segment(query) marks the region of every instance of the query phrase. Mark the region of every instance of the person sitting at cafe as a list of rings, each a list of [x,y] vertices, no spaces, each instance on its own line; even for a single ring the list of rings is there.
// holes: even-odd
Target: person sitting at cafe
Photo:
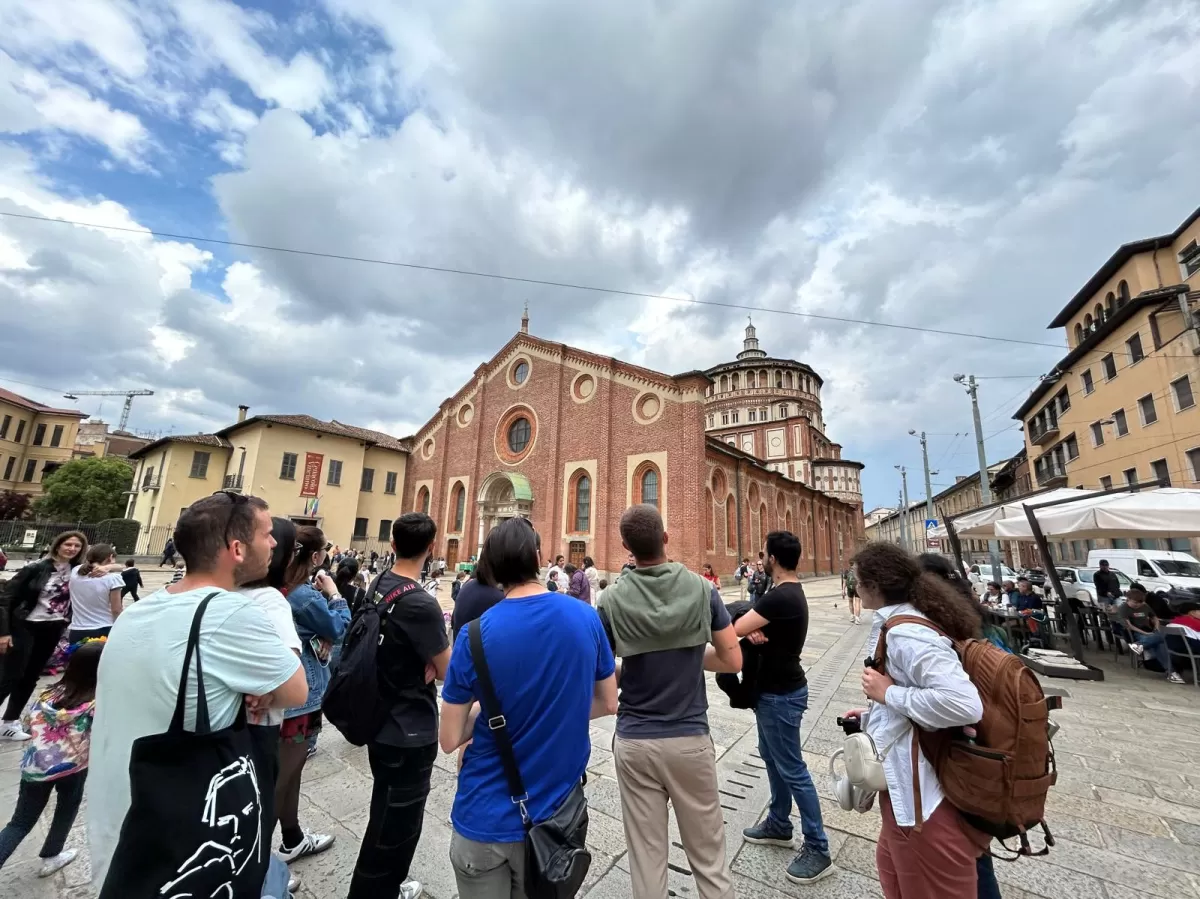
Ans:
[[[1159,620],[1147,603],[1147,594],[1144,586],[1139,583],[1134,583],[1127,590],[1125,604],[1120,607],[1119,614],[1121,620],[1130,636],[1130,651],[1142,657],[1148,651],[1167,674],[1167,682],[1180,684],[1184,683],[1181,677],[1172,670],[1170,658],[1164,634],[1159,631]]]
[[[1171,620],[1170,624],[1180,626],[1186,629],[1185,637],[1191,649],[1195,653],[1200,654],[1200,603],[1186,603],[1179,607],[1179,614]]]
[[[986,592],[983,598],[984,602],[991,605],[999,605],[1003,597],[1000,583],[992,582],[987,585]]]
[[[1015,606],[1016,598],[1018,594],[1016,585],[1011,579],[1006,579],[1002,582],[1001,591],[1003,596],[1009,605]]]
[[[1017,589],[1015,595],[1010,595],[1010,602],[1018,612],[1040,610],[1044,608],[1042,598],[1033,592],[1031,581],[1025,577],[1020,577],[1017,582]]]

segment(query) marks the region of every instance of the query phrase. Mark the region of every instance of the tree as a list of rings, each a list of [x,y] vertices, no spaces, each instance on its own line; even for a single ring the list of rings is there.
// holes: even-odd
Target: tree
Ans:
[[[34,503],[35,513],[44,518],[71,521],[97,522],[106,519],[122,517],[126,503],[126,495],[131,486],[133,470],[127,461],[112,457],[93,457],[71,460],[43,479],[44,495]]]
[[[19,520],[25,518],[29,512],[32,498],[27,494],[19,493],[11,489],[0,493],[0,520]]]

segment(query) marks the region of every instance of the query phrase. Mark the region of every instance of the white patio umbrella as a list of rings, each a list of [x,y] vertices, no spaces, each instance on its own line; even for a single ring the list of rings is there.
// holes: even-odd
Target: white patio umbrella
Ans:
[[[999,536],[998,526],[1000,522],[1016,519],[1025,520],[1024,505],[1087,496],[1096,492],[1070,488],[1057,488],[997,506],[968,513],[956,518],[953,523],[955,531],[960,539],[977,538],[989,538]],[[947,538],[948,533],[944,523],[926,533],[933,538]]]
[[[1174,536],[1181,537],[1200,536],[1200,490],[1179,488],[1157,488],[1138,492],[1086,497],[1077,502],[1033,510],[1039,525],[1047,539],[1058,539],[1163,537]],[[995,522],[996,537],[1011,539],[1033,539],[1032,528],[1022,508],[1019,514]],[[1020,504],[1033,506],[1052,500],[1048,497],[1028,497]]]

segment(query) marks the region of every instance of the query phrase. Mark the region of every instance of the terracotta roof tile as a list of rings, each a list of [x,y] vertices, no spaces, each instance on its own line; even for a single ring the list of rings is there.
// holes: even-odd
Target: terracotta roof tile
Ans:
[[[65,409],[47,406],[0,387],[0,400],[19,406],[35,413],[68,415],[83,418],[87,417],[86,413],[77,410]]]

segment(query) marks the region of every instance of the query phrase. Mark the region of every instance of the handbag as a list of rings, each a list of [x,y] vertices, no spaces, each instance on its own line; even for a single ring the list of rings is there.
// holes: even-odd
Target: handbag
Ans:
[[[841,749],[836,750],[829,760],[829,772],[838,804],[843,810],[870,811],[877,793],[887,791],[887,784],[883,761],[906,730],[894,739],[880,752],[869,734],[860,731],[846,735]],[[844,768],[844,774],[838,774],[835,763],[841,758]]]
[[[482,711],[487,715],[487,724],[493,735],[509,787],[510,799],[519,807],[525,831],[525,858],[524,891],[527,899],[573,899],[582,885],[591,865],[591,856],[586,847],[588,823],[588,806],[582,783],[577,783],[548,820],[533,822],[525,806],[529,797],[522,780],[504,715],[494,688],[483,647],[480,619],[475,619],[468,624],[469,646],[479,685]]]
[[[188,897],[220,897],[224,899],[256,899],[260,897],[270,857],[269,840],[274,821],[268,810],[273,784],[259,781],[260,769],[242,701],[234,725],[217,731],[211,729],[203,676],[199,637],[202,618],[216,591],[203,599],[194,615],[185,654],[173,717],[166,732],[133,741],[129,769],[131,800],[99,899],[184,899]],[[193,653],[195,657],[197,698],[195,731],[184,731],[184,715]]]

